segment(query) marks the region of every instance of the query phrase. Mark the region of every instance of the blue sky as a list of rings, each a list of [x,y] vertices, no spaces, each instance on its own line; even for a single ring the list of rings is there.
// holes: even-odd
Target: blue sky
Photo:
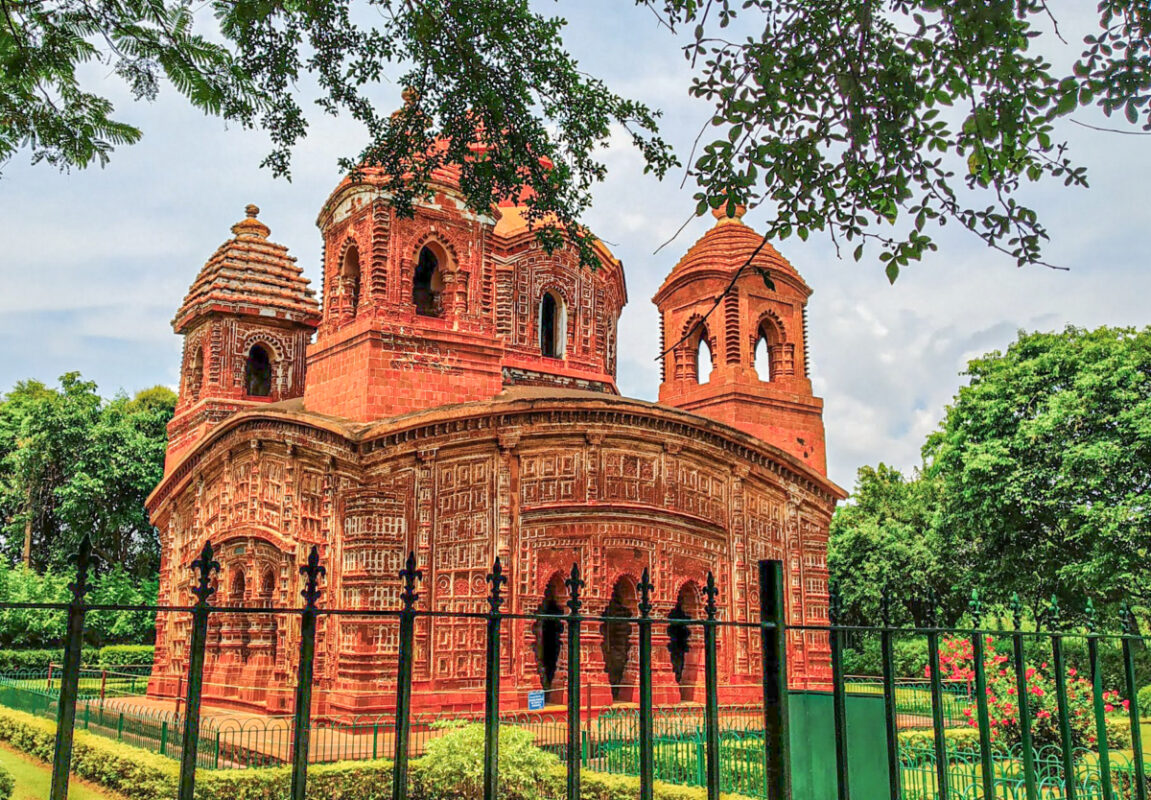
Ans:
[[[314,283],[318,281],[321,244],[314,217],[339,178],[335,160],[360,149],[362,132],[350,121],[315,116],[309,139],[296,151],[292,182],[274,179],[257,165],[269,147],[264,134],[233,129],[190,110],[169,87],[154,104],[134,104],[119,85],[107,82],[121,116],[144,128],[143,142],[116,152],[109,167],[62,174],[18,157],[5,168],[0,187],[0,393],[24,377],[52,381],[66,371],[79,370],[106,394],[177,382],[180,342],[168,324],[191,280],[250,202],[257,203],[274,239],[288,245]],[[1151,141],[1142,137],[1097,133],[1070,124],[1060,130],[1079,162],[1089,168],[1090,190],[1067,190],[1053,183],[1026,190],[1053,234],[1047,257],[1070,271],[1017,267],[951,225],[938,238],[942,249],[889,286],[878,263],[837,259],[830,242],[820,237],[777,244],[815,290],[809,307],[812,366],[816,392],[825,398],[830,477],[849,487],[859,465],[884,461],[908,469],[919,464],[919,448],[962,381],[960,374],[967,359],[1008,345],[1019,329],[1059,329],[1068,324],[1145,326],[1151,319],[1147,234],[1151,229]],[[622,319],[619,386],[626,395],[654,399],[658,385],[658,319],[649,299],[674,263],[707,228],[711,219],[693,221],[674,243],[654,254],[692,212],[691,186],[679,189],[681,174],[661,182],[642,174],[642,162],[621,135],[603,155],[610,177],[597,188],[589,223],[625,263],[631,300]],[[569,0],[540,6],[568,16],[568,46],[586,68],[617,90],[664,110],[664,135],[685,154],[709,109],[686,96],[691,74],[673,39],[646,10],[615,0]],[[380,86],[380,101],[398,105],[399,87]],[[1076,19],[1061,20],[1074,52]],[[753,209],[745,219],[753,226],[766,215]],[[1104,120],[1088,113],[1076,118],[1093,124]]]

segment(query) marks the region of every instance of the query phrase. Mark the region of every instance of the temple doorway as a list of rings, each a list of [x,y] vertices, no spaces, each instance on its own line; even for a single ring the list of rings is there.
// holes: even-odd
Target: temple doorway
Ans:
[[[545,703],[550,704],[562,702],[561,689],[556,680],[563,644],[564,623],[557,619],[544,619],[535,621],[533,628],[535,640],[533,645],[541,687],[545,692]],[[563,586],[562,579],[557,573],[549,582],[536,614],[561,615],[565,613],[560,601],[563,596]]]
[[[695,702],[701,649],[698,645],[699,636],[695,626],[684,624],[682,620],[699,619],[700,613],[699,592],[693,581],[683,584],[678,594],[676,604],[668,615],[669,623],[667,630],[668,638],[668,649],[674,674],[680,690],[680,698],[682,702]]]
[[[632,623],[627,621],[604,621],[601,626],[603,657],[613,702],[629,702],[633,700],[635,667],[630,664],[632,647]],[[637,607],[634,583],[627,576],[621,576],[613,586],[612,595],[603,613],[603,617],[633,617],[637,615]]]

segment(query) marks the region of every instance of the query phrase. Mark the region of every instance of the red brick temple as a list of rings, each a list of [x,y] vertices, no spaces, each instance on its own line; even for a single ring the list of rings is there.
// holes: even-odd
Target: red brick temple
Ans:
[[[575,561],[585,573],[584,614],[635,615],[639,575],[650,567],[657,618],[700,617],[706,573],[716,572],[721,619],[758,620],[757,560],[771,557],[786,563],[788,616],[794,623],[827,621],[827,530],[835,503],[845,494],[826,478],[822,401],[812,395],[804,312],[811,291],[793,267],[767,244],[705,324],[697,324],[762,239],[738,218],[721,217],[681,260],[656,294],[663,343],[688,337],[664,358],[658,404],[623,397],[616,390],[617,326],[627,295],[622,265],[605,246],[598,245],[599,269],[581,268],[572,248],[546,254],[517,206],[469,212],[454,174],[437,172],[434,196],[407,219],[394,215],[380,177],[368,169],[362,182],[342,181],[317,218],[324,244],[321,304],[287,248],[273,243],[254,206],[198,274],[172,324],[184,341],[179,402],[171,425],[165,477],[147,503],[162,542],[161,603],[189,605],[190,564],[210,539],[221,563],[215,605],[299,606],[300,566],[314,544],[327,568],[322,607],[398,609],[399,569],[411,549],[424,573],[419,607],[443,611],[485,611],[486,575],[498,555],[511,577],[505,611],[560,613],[567,598],[563,580]],[[278,714],[292,711],[299,621],[296,616],[216,614],[211,622],[204,693],[205,702]],[[398,634],[395,620],[321,616],[317,646],[315,714],[386,712],[393,707]],[[483,709],[484,623],[438,616],[417,623],[413,699],[417,712]],[[566,649],[561,625],[506,621],[503,707],[526,708],[529,690],[545,690],[548,704],[564,702]],[[596,708],[636,699],[636,635],[628,625],[588,623],[583,626],[582,674]],[[702,634],[694,627],[686,646],[659,624],[654,629],[655,701],[664,704],[702,700]],[[759,636],[753,629],[729,629],[720,640],[721,703],[760,697]],[[153,697],[178,697],[188,665],[189,616],[163,613],[157,620]],[[791,680],[796,687],[826,683],[830,659],[825,637],[793,635],[789,642]]]

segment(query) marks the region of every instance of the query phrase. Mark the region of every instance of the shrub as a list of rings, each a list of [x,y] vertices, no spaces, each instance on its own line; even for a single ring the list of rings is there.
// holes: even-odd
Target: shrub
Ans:
[[[1009,657],[996,652],[994,636],[987,636],[984,645],[984,666],[987,683],[987,698],[991,730],[991,740],[1001,748],[1009,748],[1021,743],[1019,712],[1020,703],[1014,669],[1009,663]],[[1026,698],[1032,721],[1031,732],[1034,746],[1061,745],[1055,680],[1046,661],[1037,666],[1026,666]],[[1073,746],[1093,749],[1097,747],[1093,708],[1094,690],[1091,683],[1073,667],[1068,666],[1063,680],[1067,691],[1069,718]],[[945,639],[940,649],[940,672],[946,680],[967,683],[970,691],[975,679],[973,644],[969,638]],[[1107,713],[1126,708],[1129,702],[1121,699],[1117,691],[1104,691],[1103,699]],[[974,703],[963,711],[970,726],[977,727],[977,714]],[[930,676],[931,669],[927,667],[924,674]]]
[[[419,795],[447,800],[481,797],[483,793],[484,759],[484,725],[470,724],[431,740],[416,772],[412,776]],[[501,726],[499,730],[499,795],[510,800],[537,800],[549,795],[548,789],[551,782],[551,769],[556,763],[555,758],[536,747],[531,733],[521,728]]]
[[[9,800],[13,793],[15,786],[15,782],[13,777],[7,769],[0,765],[0,800]]]
[[[1151,717],[1151,685],[1147,685],[1139,690],[1137,696],[1140,713],[1142,717]]]
[[[73,746],[72,769],[74,774],[119,792],[131,800],[168,800],[175,795],[178,781],[178,765],[173,760],[127,745],[107,740],[85,731],[75,731]],[[52,760],[55,741],[55,723],[21,712],[0,707],[0,739],[8,742],[18,750],[45,761]]]
[[[102,648],[98,651],[97,660],[98,665],[102,667],[137,665],[152,665],[154,658],[154,645],[110,645]]]
[[[177,792],[179,762],[126,744],[112,741],[81,730],[75,732],[72,767],[74,774],[120,793],[126,800],[170,800]],[[477,800],[482,797],[483,726],[473,725],[453,731],[429,743],[428,754],[409,763],[409,796],[411,800]],[[556,759],[531,745],[531,734],[519,728],[502,727],[500,733],[501,798],[553,797],[562,795],[566,769]],[[386,760],[310,764],[308,771],[307,797],[311,800],[391,800],[392,764]],[[196,800],[281,800],[288,796],[292,777],[289,766],[214,771],[202,770],[197,772]],[[22,712],[0,707],[0,739],[33,757],[49,762],[53,754],[55,724]],[[599,774],[585,770],[581,772],[581,798],[588,800],[633,800],[639,793],[638,777]],[[655,800],[707,800],[704,788],[682,787],[658,782],[653,786]],[[724,795],[727,800],[743,800],[739,795]]]
[[[50,662],[59,665],[63,663],[63,650],[47,649],[12,650],[0,649],[0,675],[7,675],[17,672],[30,671],[40,674],[45,673]],[[96,664],[98,651],[85,647],[82,651],[82,664]]]

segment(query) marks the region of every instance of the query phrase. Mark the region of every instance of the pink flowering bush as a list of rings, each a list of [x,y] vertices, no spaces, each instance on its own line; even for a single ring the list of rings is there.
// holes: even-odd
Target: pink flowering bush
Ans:
[[[984,663],[991,742],[1005,749],[1020,743],[1022,738],[1019,720],[1020,701],[1014,667],[1009,656],[997,652],[993,636],[987,636],[984,646]],[[1050,666],[1045,662],[1037,666],[1027,666],[1025,673],[1025,701],[1030,712],[1033,745],[1037,748],[1047,745],[1060,745],[1057,691]],[[1066,685],[1073,746],[1095,749],[1097,740],[1093,708],[1093,688],[1089,680],[1070,667],[1066,671]],[[940,646],[940,674],[944,681],[967,684],[970,695],[975,696],[974,644],[967,638],[944,639]],[[1107,713],[1125,710],[1129,704],[1114,691],[1106,691],[1103,697]],[[1115,735],[1107,737],[1112,748],[1125,746],[1119,726],[1108,725]],[[963,711],[969,725],[977,728],[978,720],[975,701]],[[924,674],[930,678],[931,668],[928,664]]]

